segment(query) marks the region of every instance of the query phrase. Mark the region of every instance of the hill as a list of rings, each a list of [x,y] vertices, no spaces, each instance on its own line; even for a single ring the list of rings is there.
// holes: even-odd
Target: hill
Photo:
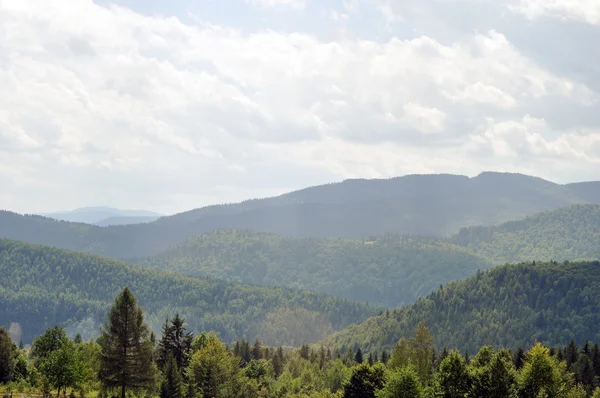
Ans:
[[[496,224],[539,212],[579,203],[600,203],[600,183],[584,183],[561,185],[533,177],[516,174],[483,173],[473,178],[449,175],[415,175],[383,180],[352,180],[300,190],[276,197],[249,201],[229,205],[211,206],[167,217],[146,224],[103,227],[83,227],[79,224],[64,223],[41,217],[23,216],[7,212],[0,213],[0,237],[52,245],[125,259],[156,254],[190,237],[218,229],[248,229],[297,237],[336,237],[353,238],[390,233],[429,235],[443,237],[458,232],[461,227]]]
[[[116,218],[120,219],[121,224],[116,225],[124,225],[123,221],[128,221],[127,224],[134,224],[140,222],[150,222],[156,220],[163,215],[155,212],[143,210],[125,210],[108,207],[85,207],[69,211],[41,214],[43,216],[62,221],[81,223],[104,225],[112,225],[105,222],[104,220]],[[143,221],[138,221],[140,219]]]
[[[474,353],[479,347],[487,344],[515,348],[519,346],[526,347],[538,341],[550,345],[566,345],[572,339],[581,344],[586,340],[600,341],[598,326],[600,319],[600,261],[571,263],[528,263],[501,266],[485,272],[481,272],[463,281],[452,282],[428,296],[405,308],[390,311],[348,328],[325,339],[324,344],[340,347],[366,347],[371,350],[389,349],[402,337],[410,337],[419,322],[425,320],[439,346],[454,347]]]
[[[149,322],[157,331],[167,315],[178,312],[186,317],[192,330],[215,330],[227,342],[244,338],[252,340],[259,336],[268,344],[295,344],[301,341],[316,341],[334,330],[364,319],[376,312],[373,307],[320,294],[281,288],[257,287],[189,277],[150,270],[103,257],[1,239],[0,247],[0,326],[16,322],[21,325],[26,343],[50,325],[63,324],[85,336],[98,329],[115,294],[126,285],[134,291],[148,316]]]
[[[114,217],[109,217],[102,220],[94,223],[94,225],[101,226],[126,225],[148,223],[155,221],[160,217],[158,216],[112,216]]]
[[[574,205],[569,207],[539,213],[521,220],[508,222],[495,227],[475,227],[465,228],[447,241],[450,243],[460,245],[495,263],[533,261],[596,260],[600,259],[600,205]]]
[[[140,264],[146,267],[178,272],[194,276],[208,277],[260,285],[281,286],[318,291],[353,300],[393,307],[411,303],[451,280],[462,279],[473,274],[479,269],[488,269],[491,264],[461,247],[433,239],[391,236],[374,238],[370,240],[354,240],[331,238],[292,238],[243,230],[221,230],[192,238],[154,257],[142,260]]]

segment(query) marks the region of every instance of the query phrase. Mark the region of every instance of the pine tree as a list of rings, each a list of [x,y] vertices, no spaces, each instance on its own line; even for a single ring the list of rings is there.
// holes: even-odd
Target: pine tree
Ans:
[[[362,351],[359,346],[356,352],[354,359],[357,364],[362,364],[364,360]]]
[[[104,387],[108,389],[119,388],[121,398],[125,398],[127,390],[150,390],[153,383],[155,374],[152,359],[152,344],[149,338],[149,329],[144,320],[143,310],[138,306],[136,297],[126,286],[121,293],[116,297],[115,302],[108,314],[108,322],[103,328],[98,342],[101,347],[100,379]]]
[[[11,371],[13,367],[13,344],[11,339],[7,331],[4,327],[0,327],[0,383],[5,383],[10,381],[12,377]]]
[[[160,398],[183,398],[185,389],[184,386],[183,379],[174,356],[170,354],[167,360],[164,370],[164,377],[161,383]]]
[[[257,338],[254,345],[252,349],[252,355],[253,359],[258,360],[262,359],[262,345],[258,338]]]
[[[183,369],[188,365],[194,335],[190,332],[186,332],[185,323],[185,319],[178,314],[171,320],[167,317],[165,322],[162,327],[162,336],[158,346],[158,367],[163,371],[170,356],[173,356],[180,372],[183,373]]]
[[[572,339],[567,347],[566,354],[566,361],[568,369],[570,369],[573,364],[577,362],[578,356],[578,350],[573,339]]]
[[[523,349],[524,348],[519,347],[515,355],[514,364],[516,370],[520,370],[523,366],[525,359],[525,353]]]

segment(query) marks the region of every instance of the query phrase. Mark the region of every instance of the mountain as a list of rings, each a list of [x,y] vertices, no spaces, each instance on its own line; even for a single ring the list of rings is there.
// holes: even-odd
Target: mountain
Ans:
[[[487,344],[514,348],[529,346],[537,341],[550,345],[567,345],[572,338],[579,343],[589,340],[600,341],[600,261],[569,263],[528,263],[501,266],[485,272],[480,272],[464,281],[452,282],[428,296],[407,307],[390,311],[348,328],[325,339],[324,344],[340,347],[352,347],[356,345],[371,350],[391,349],[401,337],[410,337],[421,320],[425,320],[440,348],[444,346],[474,353],[479,347]]]
[[[462,229],[459,233],[449,239],[448,242],[462,246],[470,251],[488,259],[497,264],[512,262],[533,261],[600,260],[600,205],[574,205],[568,207],[539,213],[521,220],[508,222],[494,227],[471,227]]]
[[[0,325],[8,325],[12,322],[18,322],[22,326],[24,342],[28,342],[47,327],[63,323],[72,333],[81,332],[84,337],[96,332],[100,323],[104,322],[107,309],[120,289],[128,285],[137,296],[146,313],[149,323],[158,331],[166,316],[179,312],[187,319],[190,329],[197,331],[214,330],[227,342],[244,338],[253,340],[259,336],[268,344],[295,344],[306,341],[316,341],[335,330],[365,319],[377,312],[374,307],[321,294],[281,288],[244,285],[190,277],[150,270],[103,257],[49,247],[0,239]]]
[[[94,223],[94,225],[101,226],[126,225],[137,224],[149,223],[157,220],[160,216],[112,216],[114,217],[109,217],[102,220]]]
[[[42,214],[43,216],[62,221],[91,224],[104,225],[117,225],[134,224],[142,222],[151,222],[157,220],[162,214],[144,210],[124,210],[108,207],[85,207],[70,211]],[[107,220],[114,220],[112,222]]]
[[[0,213],[0,237],[52,245],[125,259],[154,255],[190,237],[218,229],[247,229],[298,237],[334,237],[357,238],[388,233],[430,235],[442,237],[458,232],[460,228],[475,225],[491,225],[519,218],[542,211],[580,203],[600,204],[600,183],[584,183],[561,185],[530,176],[500,173],[483,173],[473,178],[449,175],[415,175],[383,180],[349,180],[339,183],[309,188],[272,198],[253,200],[231,205],[211,206],[159,219],[153,223],[95,228],[6,212]]]
[[[318,291],[353,300],[394,307],[414,302],[418,298],[427,294],[448,281],[462,279],[473,274],[479,269],[488,269],[493,265],[462,247],[427,238],[389,236],[363,240],[354,240],[334,238],[290,238],[277,235],[241,230],[221,230],[191,238],[154,257],[142,260],[138,263],[146,267],[178,272],[189,275],[215,278],[259,285],[280,286]]]

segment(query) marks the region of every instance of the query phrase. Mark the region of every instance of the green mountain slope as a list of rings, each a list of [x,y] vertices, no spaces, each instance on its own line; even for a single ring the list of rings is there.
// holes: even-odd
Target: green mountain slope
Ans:
[[[494,227],[474,227],[462,229],[459,233],[447,241],[462,246],[496,263],[531,261],[595,260],[600,259],[600,205],[575,205],[568,207],[540,213],[517,221],[513,221]]]
[[[581,344],[587,339],[600,341],[600,262],[559,263],[533,263],[500,266],[458,282],[452,282],[428,296],[405,308],[389,311],[382,315],[371,318],[361,324],[352,326],[327,338],[324,344],[351,347],[356,345],[374,350],[389,349],[402,337],[410,337],[420,320],[425,320],[439,346],[455,347],[473,353],[479,347],[486,344],[509,347],[528,346],[537,341],[551,345],[565,345],[572,339]]]
[[[288,238],[270,234],[236,230],[222,230],[191,238],[159,255],[139,262],[146,267],[179,272],[190,275],[216,278],[260,285],[283,286],[318,291],[350,299],[394,307],[414,302],[418,298],[427,294],[448,281],[462,279],[474,273],[479,269],[487,269],[492,265],[461,247],[433,239],[391,236],[369,240],[352,240],[329,238]]]
[[[193,330],[216,330],[226,342],[242,338],[253,339],[259,336],[269,344],[294,344],[305,341],[316,341],[334,330],[366,318],[376,312],[373,307],[320,294],[280,288],[271,288],[234,284],[219,281],[207,280],[148,270],[111,259],[60,249],[5,240],[0,241],[0,326],[15,322],[21,323],[25,341],[29,341],[48,326],[60,323],[83,332],[95,331],[104,318],[107,309],[116,293],[126,284],[134,291],[145,310],[153,327],[159,329],[166,316],[178,312],[185,316]]]
[[[588,183],[561,185],[533,177],[516,174],[484,173],[474,178],[450,175],[415,175],[383,180],[352,180],[300,190],[272,198],[253,200],[231,205],[211,206],[163,218],[148,224],[122,226],[94,227],[56,221],[40,217],[22,216],[12,213],[0,212],[0,237],[50,245],[120,258],[146,257],[160,252],[190,237],[218,229],[247,229],[298,237],[338,237],[353,238],[390,233],[447,236],[456,232],[462,227],[477,225],[491,225],[523,217],[540,211],[562,207],[578,203],[600,203],[600,184]]]

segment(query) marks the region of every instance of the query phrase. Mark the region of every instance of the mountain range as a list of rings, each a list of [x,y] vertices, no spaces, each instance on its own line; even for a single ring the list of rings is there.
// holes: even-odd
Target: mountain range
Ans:
[[[211,206],[161,218],[151,223],[103,227],[64,222],[38,216],[26,216],[8,212],[0,212],[0,237],[38,243],[125,259],[155,255],[190,237],[218,229],[248,229],[294,237],[332,237],[355,238],[392,233],[446,237],[468,226],[489,226],[523,217],[542,211],[577,204],[600,204],[600,182],[591,182],[560,185],[538,178],[517,174],[483,173],[473,178],[451,175],[414,175],[384,180],[347,180],[343,182],[304,189],[272,198],[251,200],[236,204]]]
[[[43,213],[42,216],[48,217],[56,220],[90,224],[101,226],[137,224],[142,223],[146,223],[155,221],[163,215],[155,212],[143,210],[125,210],[109,207],[85,207],[69,211],[49,213]]]

